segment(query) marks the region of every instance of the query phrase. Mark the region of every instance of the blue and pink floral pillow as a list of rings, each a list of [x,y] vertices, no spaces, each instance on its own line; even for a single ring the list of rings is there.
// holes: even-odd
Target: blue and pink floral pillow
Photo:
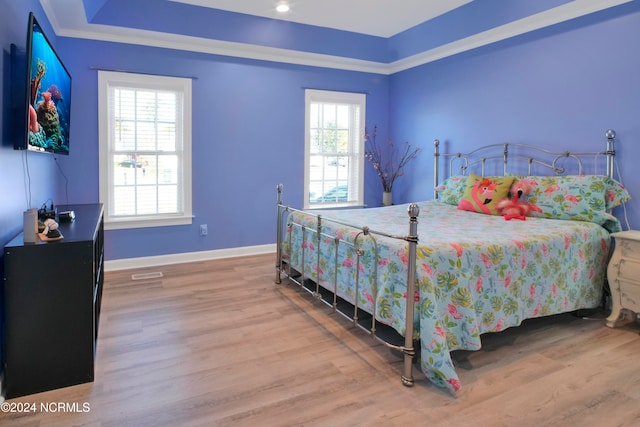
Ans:
[[[467,185],[468,176],[464,175],[457,175],[446,178],[440,185],[436,187],[437,196],[440,201],[447,204],[457,206],[462,198]]]
[[[609,177],[596,175],[569,175],[567,176],[531,176],[520,178],[529,181],[532,188],[527,200],[540,208],[542,212],[531,212],[530,216],[558,219],[564,219],[593,222],[599,224],[612,231],[620,231],[619,221],[608,211],[630,199],[630,195],[622,185]]]
[[[539,176],[515,177],[514,183],[522,179],[529,180],[532,190],[528,197],[529,202],[538,206],[542,212],[532,212],[529,216],[558,219],[564,219],[595,222],[613,232],[621,229],[618,219],[610,214],[610,210],[629,200],[630,195],[622,184],[606,176],[594,175],[569,175],[565,176]],[[458,206],[468,185],[468,176],[457,175],[447,178],[436,189],[440,201],[447,204]]]

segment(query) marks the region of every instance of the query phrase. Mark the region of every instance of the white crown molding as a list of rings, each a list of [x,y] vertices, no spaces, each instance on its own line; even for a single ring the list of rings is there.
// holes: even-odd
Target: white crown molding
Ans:
[[[39,0],[57,36],[130,44],[197,52],[201,53],[293,64],[364,72],[381,73],[388,65],[382,63],[351,58],[320,54],[234,42],[215,40],[189,36],[105,25],[91,24],[87,22],[82,0]]]
[[[267,254],[274,253],[274,267],[275,263],[276,244],[261,245],[205,251],[181,253],[157,256],[130,258],[104,261],[105,272],[143,268],[185,263],[203,261]]]
[[[196,37],[141,30],[124,29],[112,26],[110,31],[80,31],[64,29],[59,32],[58,36],[98,40],[119,43],[132,44],[196,52],[201,53],[291,64],[365,72],[378,73],[388,65],[375,62],[335,56],[318,54],[232,42],[206,39]]]
[[[559,23],[628,2],[633,0],[575,0],[575,1],[489,30],[438,47],[394,62],[388,67],[387,72],[392,74],[483,46],[550,26]]]
[[[628,2],[633,0],[576,0],[557,7],[423,52],[391,63],[386,63],[276,48],[173,34],[87,23],[82,0],[39,0],[57,36],[106,41],[198,52],[202,53],[309,66],[389,75],[486,45]]]

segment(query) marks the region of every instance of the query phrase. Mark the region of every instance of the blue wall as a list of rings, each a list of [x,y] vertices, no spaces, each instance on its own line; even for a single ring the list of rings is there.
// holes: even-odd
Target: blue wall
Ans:
[[[32,10],[43,15],[37,1],[20,1],[0,0],[0,9],[2,13],[0,20],[0,44],[2,51],[0,58],[0,99],[2,103],[0,118],[0,193],[2,197],[0,204],[0,246],[2,247],[22,230],[23,226],[22,212],[29,207],[39,207],[49,199],[57,199],[57,167],[53,156],[47,154],[22,152],[13,150],[15,131],[13,124],[15,123],[12,88],[17,83],[12,72],[13,59],[11,45],[14,44],[18,55],[25,50],[26,44],[28,12]],[[0,284],[0,324],[3,324],[3,288]],[[1,349],[3,326],[0,330],[0,367],[3,366],[3,357]],[[0,276],[4,277],[3,251],[0,255]],[[47,33],[53,33],[46,21],[41,24]],[[26,83],[26,77],[18,76],[21,87]]]
[[[49,200],[62,200],[58,192],[61,176],[55,161],[60,159],[48,154],[13,150],[15,135],[15,110],[12,98],[12,88],[19,83],[21,90],[26,83],[25,69],[19,71],[17,82],[12,73],[11,44],[15,45],[18,54],[24,55],[26,44],[28,13],[32,10],[40,16],[45,17],[37,1],[19,1],[0,0],[0,9],[2,13],[0,20],[0,45],[2,49],[0,60],[0,97],[2,104],[0,118],[0,132],[2,144],[0,146],[0,193],[2,197],[0,204],[0,247],[4,245],[23,229],[22,211],[30,207],[38,208]],[[51,41],[55,45],[57,40],[46,18],[40,22],[45,32],[51,35]]]
[[[394,188],[395,203],[431,198],[431,153],[433,138],[440,138],[458,151],[479,144],[510,140],[576,148],[604,148],[604,131],[610,127],[618,131],[618,159],[622,177],[633,196],[640,193],[637,181],[633,179],[634,159],[639,158],[640,123],[636,113],[640,111],[639,50],[640,6],[635,2],[401,72],[391,76],[267,62],[125,44],[56,37],[37,1],[0,1],[0,41],[2,45],[2,98],[0,170],[4,199],[0,207],[0,243],[5,243],[22,229],[22,212],[27,206],[24,159],[26,154],[12,150],[10,104],[8,100],[11,42],[25,47],[27,13],[32,9],[73,76],[71,155],[67,157],[28,153],[32,207],[38,207],[50,198],[59,203],[92,203],[98,201],[97,69],[103,69],[192,77],[194,94],[193,135],[193,197],[194,225],[110,231],[106,235],[106,256],[109,260],[270,244],[275,240],[275,184],[285,183],[285,203],[302,206],[304,123],[304,88],[367,92],[367,126],[379,125],[381,141],[389,137],[424,147],[418,159],[409,166]],[[367,164],[365,203],[380,205],[380,185],[372,169]],[[391,49],[412,49],[407,32],[390,40]],[[640,227],[636,199],[627,205],[632,226]],[[199,237],[198,225],[207,223],[210,235]],[[548,0],[552,5],[564,1]]]
[[[513,142],[540,143],[551,149],[602,150],[606,148],[605,130],[612,128],[617,132],[617,161],[622,179],[634,199],[626,205],[631,227],[640,228],[640,182],[635,175],[640,150],[640,1],[626,5],[431,63],[392,75],[390,86],[390,120],[393,138],[421,142],[426,148],[393,195],[404,201],[432,198],[433,181],[431,172],[433,140],[437,138],[456,152],[490,143]],[[623,211],[619,208],[613,212],[622,219]]]
[[[304,141],[304,88],[367,92],[367,122],[385,124],[388,116],[388,76],[264,62],[172,50],[76,39],[60,39],[62,52],[84,52],[80,55],[66,55],[65,62],[74,78],[72,116],[72,156],[60,161],[69,181],[69,196],[73,202],[96,202],[98,198],[98,155],[97,68],[188,77],[193,77],[193,203],[194,223],[190,226],[183,226],[109,231],[105,240],[107,260],[259,245],[274,242],[276,184],[282,182],[285,186],[285,201],[295,206],[302,206],[302,188]],[[209,236],[199,236],[199,224],[208,224]],[[375,194],[367,196],[371,204],[379,195]]]
[[[11,43],[25,44],[28,11],[33,10],[73,77],[70,155],[56,157],[38,153],[28,153],[32,206],[38,207],[49,199],[59,203],[94,203],[99,201],[98,156],[97,68],[188,77],[193,77],[193,226],[184,226],[107,231],[105,241],[105,256],[107,260],[232,248],[274,243],[276,184],[285,184],[285,203],[302,206],[302,187],[304,140],[304,88],[367,92],[367,122],[379,124],[384,129],[388,116],[388,77],[380,75],[264,62],[172,50],[78,39],[56,38],[37,1],[17,5],[1,0],[2,11],[3,45],[7,52]],[[13,237],[22,229],[22,211],[26,209],[23,161],[25,154],[12,149],[13,141],[3,135],[11,130],[10,105],[4,105],[2,117],[3,144],[0,159],[0,176],[7,201],[0,205],[2,245]],[[5,53],[3,60],[3,91],[9,88],[9,53]],[[365,198],[370,204],[379,204],[380,193],[371,188]],[[209,236],[199,236],[199,224],[208,224]]]

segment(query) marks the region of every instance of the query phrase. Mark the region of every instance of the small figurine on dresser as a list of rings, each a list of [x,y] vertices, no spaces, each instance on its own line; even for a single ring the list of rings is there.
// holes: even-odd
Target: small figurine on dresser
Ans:
[[[38,237],[43,241],[47,241],[60,240],[64,238],[58,229],[58,223],[52,219],[48,218],[43,222],[38,222]]]

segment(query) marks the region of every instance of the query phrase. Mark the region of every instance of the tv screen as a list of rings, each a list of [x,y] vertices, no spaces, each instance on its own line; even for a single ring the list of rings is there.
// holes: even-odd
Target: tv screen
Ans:
[[[30,12],[27,41],[27,92],[26,97],[28,102],[27,111],[27,120],[26,139],[19,148],[59,154],[69,154],[70,107],[71,95],[71,76],[58,56],[32,13]]]

